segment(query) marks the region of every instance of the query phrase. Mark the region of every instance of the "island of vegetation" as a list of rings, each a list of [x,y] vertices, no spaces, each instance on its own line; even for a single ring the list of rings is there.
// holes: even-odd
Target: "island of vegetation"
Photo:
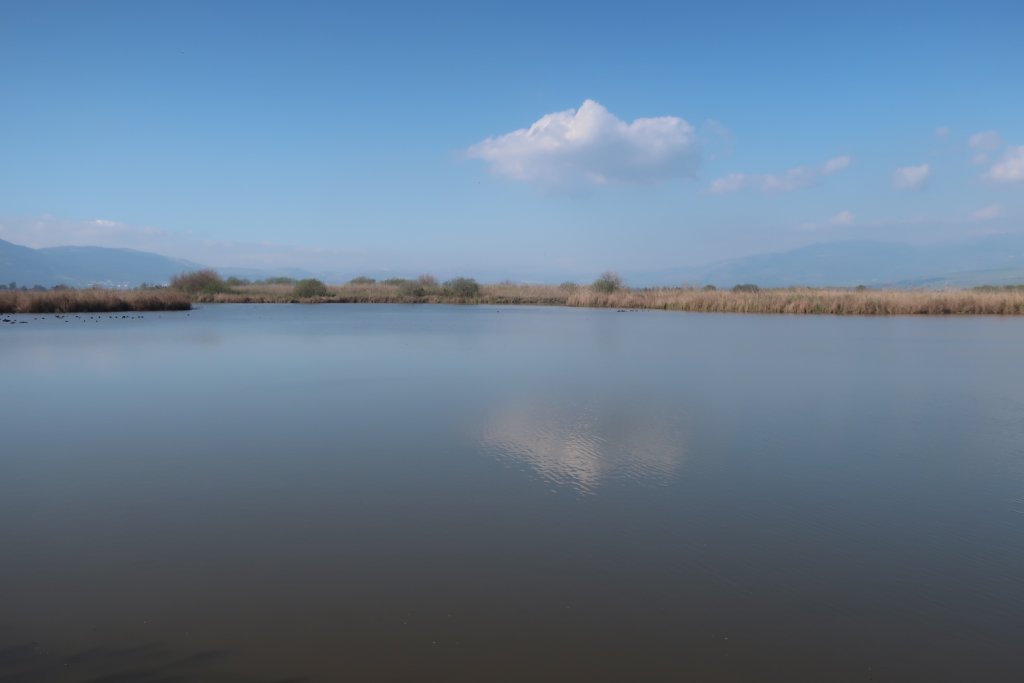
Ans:
[[[761,288],[753,284],[741,284],[725,290],[710,285],[695,287],[628,288],[615,272],[607,272],[588,285],[569,282],[557,285],[511,283],[481,284],[472,278],[460,277],[441,282],[431,275],[380,280],[361,276],[339,285],[329,285],[317,279],[274,278],[258,281],[222,277],[211,270],[200,270],[173,277],[169,286],[146,286],[129,290],[65,288],[0,291],[0,313],[72,313],[79,312],[187,310],[195,303],[436,303],[494,305],[533,305],[612,308],[619,310],[648,309],[712,313],[852,315],[1024,315],[1024,285],[936,290],[874,289],[862,286],[850,288]]]

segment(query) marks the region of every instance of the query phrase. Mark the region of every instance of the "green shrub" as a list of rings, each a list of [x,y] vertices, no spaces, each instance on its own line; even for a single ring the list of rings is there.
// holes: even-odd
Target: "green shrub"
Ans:
[[[374,284],[377,282],[374,278],[363,276],[359,276],[350,280],[348,284],[359,285],[367,285]]]
[[[733,292],[742,292],[755,293],[761,290],[756,284],[748,284],[739,284],[735,285],[732,289]]]
[[[619,289],[623,286],[622,278],[616,273],[612,271],[605,271],[592,285],[592,290],[602,293],[611,293]]]
[[[468,299],[476,297],[480,291],[480,286],[475,279],[462,277],[458,277],[444,283],[445,293],[461,299]]]
[[[416,280],[400,279],[393,283],[398,285],[399,294],[405,297],[422,297],[426,295],[426,288]]]
[[[701,289],[704,291],[710,292],[715,291],[717,291],[717,287],[715,285],[711,284],[707,284]]]
[[[170,283],[171,288],[190,294],[214,294],[226,292],[229,288],[225,282],[217,272],[211,269],[205,269],[180,274],[172,277]]]
[[[308,278],[297,281],[294,286],[293,293],[296,298],[309,298],[326,296],[328,292],[326,285],[320,280],[313,278]]]

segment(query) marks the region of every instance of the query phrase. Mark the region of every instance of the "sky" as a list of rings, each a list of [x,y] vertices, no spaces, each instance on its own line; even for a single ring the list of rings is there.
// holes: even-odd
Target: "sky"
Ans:
[[[84,244],[144,249],[216,266],[293,267],[351,273],[461,273],[491,280],[505,275],[542,279],[612,270],[637,271],[689,266],[838,239],[936,243],[1024,229],[1024,2],[619,3],[67,2],[6,0],[0,13],[0,238],[33,247]]]

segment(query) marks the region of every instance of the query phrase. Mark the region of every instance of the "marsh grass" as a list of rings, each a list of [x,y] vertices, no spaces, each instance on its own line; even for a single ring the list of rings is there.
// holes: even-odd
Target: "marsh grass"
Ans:
[[[229,292],[195,295],[194,300],[198,302],[219,303],[437,303],[565,305],[571,292],[567,289],[550,285],[530,285],[506,283],[474,286],[476,281],[459,278],[442,284],[418,280],[396,280],[381,282],[352,282],[342,285],[326,285],[326,293],[304,297],[296,296],[296,290],[292,285],[258,284],[231,287]]]
[[[583,288],[572,293],[567,302],[568,306],[653,309],[699,312],[769,314],[858,315],[1024,315],[1024,290],[947,290],[939,291],[917,290],[863,290],[793,288],[789,289],[764,289],[756,291],[714,291],[687,289],[622,290],[610,293],[601,293]]]
[[[343,285],[324,285],[318,281],[281,281],[221,283],[215,273],[203,272],[188,275],[198,281],[190,293],[194,302],[273,303],[431,303],[556,305],[726,313],[827,315],[1024,315],[1024,287],[978,288],[971,290],[897,290],[792,288],[782,289],[761,289],[753,284],[738,285],[730,290],[684,288],[628,289],[616,274],[608,272],[587,288],[569,282],[559,286],[505,283],[480,285],[470,278],[456,278],[440,284],[433,276],[423,275],[415,279],[398,278],[378,281],[363,276]],[[198,282],[200,277],[209,280],[211,275],[216,278],[217,288]]]
[[[190,298],[182,292],[165,289],[112,290],[107,289],[62,289],[47,291],[0,291],[0,313],[71,313],[96,312],[187,310],[191,308]]]

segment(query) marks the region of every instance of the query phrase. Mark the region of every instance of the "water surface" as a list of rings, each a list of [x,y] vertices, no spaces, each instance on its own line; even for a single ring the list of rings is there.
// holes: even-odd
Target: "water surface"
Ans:
[[[1024,320],[732,316],[522,307],[223,305],[182,313],[111,316],[14,316],[28,323],[0,326],[0,681],[418,681],[619,680],[712,681],[1020,680],[1024,662]]]

